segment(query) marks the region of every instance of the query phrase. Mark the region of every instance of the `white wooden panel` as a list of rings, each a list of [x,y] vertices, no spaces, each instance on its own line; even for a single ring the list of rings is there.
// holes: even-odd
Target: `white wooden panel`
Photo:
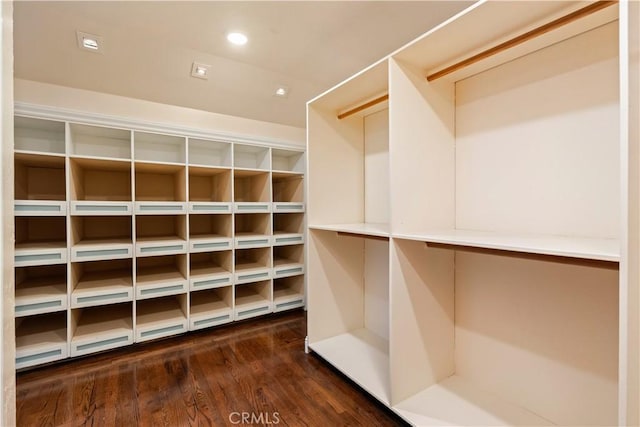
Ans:
[[[381,240],[365,239],[364,246],[364,279],[365,283],[364,288],[364,324],[367,329],[378,335],[388,341],[389,339],[389,240]]]
[[[456,228],[463,229],[537,233],[600,237],[617,237],[619,230],[619,127],[616,25],[610,24],[457,83],[456,94]]]
[[[456,255],[455,290],[455,362],[457,375],[473,382],[481,389],[493,392],[559,425],[615,425],[617,421],[618,325],[618,272],[615,264],[582,265],[457,251]]]
[[[389,110],[386,109],[364,117],[364,171],[365,223],[389,223]]]

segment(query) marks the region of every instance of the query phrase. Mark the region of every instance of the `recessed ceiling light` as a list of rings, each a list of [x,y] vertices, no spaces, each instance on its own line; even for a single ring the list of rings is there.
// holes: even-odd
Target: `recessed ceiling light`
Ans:
[[[82,32],[77,30],[77,37],[78,47],[81,49],[96,53],[100,53],[103,45],[103,38],[100,36]]]
[[[275,90],[274,92],[274,96],[285,98],[288,96],[289,92],[289,88],[286,86],[282,85],[278,85]]]
[[[237,45],[244,45],[247,43],[248,39],[246,35],[242,33],[238,32],[231,32],[227,34],[227,40],[231,43]]]
[[[211,66],[209,65],[196,62],[193,62],[191,72],[191,76],[194,77],[202,79],[208,79],[208,74]]]

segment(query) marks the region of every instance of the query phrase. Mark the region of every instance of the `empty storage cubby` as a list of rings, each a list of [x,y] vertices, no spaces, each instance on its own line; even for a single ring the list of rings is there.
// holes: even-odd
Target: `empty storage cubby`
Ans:
[[[190,254],[190,289],[193,291],[205,289],[215,288],[232,284],[233,280],[233,258],[232,251],[228,251],[195,253]]]
[[[78,308],[119,303],[133,300],[133,272],[131,259],[118,259],[120,260],[96,261],[76,263],[71,263],[71,281],[72,285],[71,298],[71,308]]]
[[[238,144],[234,144],[234,167],[237,168],[246,169],[269,170],[270,168],[269,148],[265,147],[254,146]]]
[[[304,174],[305,165],[304,152],[300,151],[277,149],[272,149],[272,164],[271,169],[275,172],[280,172],[300,174]]]
[[[231,195],[231,169],[222,169],[206,168],[189,166],[189,192],[188,196],[190,213],[231,213],[231,204],[232,200]]]
[[[31,118],[23,117],[14,117],[14,148],[18,151],[26,151],[44,154],[65,155],[65,123],[61,122]]]
[[[188,289],[187,278],[188,273],[187,268],[187,255],[166,255],[164,256],[150,257],[140,258],[136,260],[136,299],[139,300],[186,293]]]
[[[16,351],[16,369],[20,369],[32,366],[60,360],[66,358],[68,354],[67,335],[67,311],[52,313],[16,318],[15,325]]]
[[[129,258],[133,257],[132,228],[132,218],[128,216],[72,216],[71,221],[71,261],[88,261]]]
[[[243,283],[259,281],[271,278],[271,248],[256,248],[252,249],[235,249],[235,283]]]
[[[19,317],[58,311],[65,310],[67,306],[67,267],[64,263],[59,265],[41,266],[21,267],[15,268],[15,316]]]
[[[273,213],[273,245],[276,246],[296,244],[300,244],[304,242],[304,214],[290,213],[281,214]]]
[[[284,212],[304,212],[304,198],[303,196],[304,184],[302,175],[291,175],[272,172],[272,189],[273,213]]]
[[[185,253],[187,252],[187,246],[186,215],[155,215],[151,216],[136,216],[136,256],[148,256]]]
[[[67,259],[66,224],[66,217],[15,217],[15,267],[26,266],[45,265],[66,263]]]
[[[234,302],[232,285],[219,288],[199,291],[190,293],[190,330],[195,330],[227,323],[233,321],[233,304]]]
[[[72,158],[70,162],[70,183],[71,215],[131,215],[132,208],[131,162],[96,159]]]
[[[131,160],[131,132],[127,130],[77,124],[70,124],[70,155],[75,156],[120,159]]]
[[[136,214],[171,214],[186,213],[186,171],[185,166],[144,163],[135,163],[135,210]]]
[[[240,284],[235,286],[235,320],[240,320],[266,314],[272,312],[272,284],[271,279],[257,282],[245,284]]]
[[[227,250],[232,248],[232,216],[229,214],[224,215],[216,214],[194,214],[189,216],[189,248],[190,252],[204,252],[220,250]]]
[[[188,320],[187,316],[188,310],[187,294],[182,295],[168,296],[150,300],[145,300],[137,302],[136,313],[136,342],[142,342],[150,340],[174,335],[186,332],[188,329]]]
[[[271,202],[269,173],[252,171],[234,170],[234,193],[235,213],[258,212],[270,212]]]
[[[134,157],[135,161],[168,163],[185,165],[186,161],[186,142],[184,137],[138,132],[134,132]]]
[[[276,312],[302,307],[304,306],[304,275],[297,275],[288,277],[273,279],[273,311]]]
[[[273,278],[280,278],[290,276],[304,274],[304,245],[290,245],[288,246],[279,246],[273,248]]]
[[[209,167],[221,167],[230,168],[232,165],[232,144],[224,142],[189,138],[188,141],[188,157],[190,165],[197,165]]]
[[[14,215],[19,216],[31,215],[36,216],[54,216],[66,214],[66,204],[65,161],[64,157],[47,156],[31,154],[16,153],[14,157],[15,172],[14,187]]]
[[[70,356],[74,357],[133,344],[133,311],[132,302],[124,303],[95,307],[72,309],[71,314],[71,345]]]
[[[235,214],[235,248],[267,247],[271,245],[271,215],[267,213],[256,213],[252,214]]]

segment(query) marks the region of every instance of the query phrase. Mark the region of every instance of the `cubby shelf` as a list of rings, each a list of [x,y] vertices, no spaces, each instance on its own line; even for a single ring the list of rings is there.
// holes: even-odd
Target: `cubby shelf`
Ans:
[[[300,213],[273,213],[273,233],[272,242],[273,246],[292,245],[300,244],[304,243],[304,215]]]
[[[71,180],[70,178],[71,194],[70,210],[72,215],[131,215],[132,211],[131,161],[124,161],[72,158],[70,162]]]
[[[233,286],[227,286],[220,288],[195,292],[191,294],[190,311],[190,330],[196,330],[231,322],[233,319]]]
[[[235,312],[234,316],[235,320],[241,320],[269,313],[272,311],[271,282],[269,280],[239,285],[235,285]]]
[[[267,213],[271,212],[271,201],[269,173],[261,171],[234,169],[234,212],[239,213]]]
[[[133,301],[133,291],[132,264],[131,260],[110,260],[93,262],[73,263],[71,268],[73,288],[71,292],[71,308],[79,308]]]
[[[234,144],[233,150],[234,156],[234,168],[240,169],[259,170],[269,171],[270,167],[270,149],[267,147],[262,147],[238,144]]]
[[[232,249],[232,219],[231,215],[223,215],[199,214],[189,216],[189,250],[191,253],[202,252],[206,252]]]
[[[69,126],[70,132],[70,155],[90,158],[103,159],[112,159],[131,160],[131,132],[127,130],[71,123]]]
[[[102,307],[83,308],[72,310],[71,345],[70,354],[74,357],[111,349],[133,344],[133,311],[131,303],[125,303]]]
[[[231,187],[232,185],[230,169],[206,168],[189,166],[189,213],[201,213],[205,214],[220,213],[231,213],[232,209],[231,196]]]
[[[65,265],[56,265],[52,266],[22,267],[16,269],[15,308],[15,316],[20,317],[66,310],[67,306],[67,278]]]
[[[274,312],[278,312],[304,306],[304,275],[297,275],[289,277],[274,279],[273,284],[273,306]]]
[[[294,175],[278,173],[273,172],[272,175],[272,195],[273,205],[272,210],[276,213],[304,212],[305,207],[304,203],[303,192],[304,185],[302,175]]]
[[[303,245],[295,245],[291,246],[282,246],[273,248],[273,273],[272,277],[275,279],[299,275],[304,273],[304,250]]]
[[[136,299],[139,300],[186,293],[188,291],[187,270],[187,264],[186,255],[169,255],[165,256],[142,258],[137,261],[136,286]]]
[[[71,220],[72,243],[71,248],[71,262],[130,258],[133,256],[132,230],[131,217],[117,216],[73,216]]]
[[[56,121],[25,117],[14,117],[14,147],[17,153],[23,153],[30,152],[39,154],[65,156],[65,147],[65,123]]]
[[[235,216],[234,247],[238,249],[251,248],[270,247],[272,242],[271,229],[271,219],[270,214],[258,213],[252,214],[243,214]]]
[[[221,167],[230,168],[232,165],[232,144],[227,142],[197,139],[195,138],[188,138],[188,148],[189,164],[192,165],[206,167]]]
[[[66,312],[60,312],[17,318],[16,321],[16,369],[21,369],[36,365],[48,363],[66,358],[68,354],[67,335],[67,317]]]
[[[16,238],[14,259],[16,267],[41,265],[62,264],[67,263],[66,225],[64,217],[16,217],[15,222]]]
[[[186,195],[186,171],[184,166],[178,165],[171,165],[148,163],[140,163],[136,162],[134,166],[135,170],[135,196],[134,209],[136,214],[141,215],[152,215],[185,214],[187,210]]]
[[[14,209],[14,216],[66,216],[65,163],[64,158],[60,157],[15,153],[15,170],[14,193],[15,198]]]
[[[187,307],[187,299],[186,295],[177,295],[148,300],[141,301],[137,303],[136,325],[137,323],[135,338],[136,342],[142,342],[150,340],[174,335],[186,332],[188,330]]]
[[[162,165],[184,165],[186,162],[186,139],[183,137],[142,132],[134,132],[134,160],[137,162],[153,162]]]
[[[271,150],[272,156],[272,161],[271,168],[273,171],[273,175],[283,176],[297,174],[301,175],[304,173],[305,165],[304,151],[299,151],[276,149],[275,148]]]
[[[237,249],[235,252],[235,283],[246,283],[264,280],[271,278],[271,248],[253,248],[251,249]]]
[[[191,291],[216,288],[231,285],[233,281],[232,251],[221,251],[223,252],[203,253],[195,253],[190,256],[190,270],[189,279]]]
[[[152,215],[150,216],[138,216],[136,219],[136,256],[140,257],[149,256],[178,254],[182,254],[186,253],[188,248],[186,232],[186,216],[182,215],[171,216],[169,215]]]

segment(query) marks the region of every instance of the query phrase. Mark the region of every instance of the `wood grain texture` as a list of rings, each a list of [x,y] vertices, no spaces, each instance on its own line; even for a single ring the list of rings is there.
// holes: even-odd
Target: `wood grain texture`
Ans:
[[[315,355],[304,354],[304,338],[306,334],[306,317],[302,310],[227,326],[66,362],[17,374],[17,426],[217,426],[252,425],[310,426],[391,426],[404,425],[402,421],[385,409]],[[231,422],[241,420],[241,414],[229,419],[233,412],[263,414],[262,421],[235,424]]]

